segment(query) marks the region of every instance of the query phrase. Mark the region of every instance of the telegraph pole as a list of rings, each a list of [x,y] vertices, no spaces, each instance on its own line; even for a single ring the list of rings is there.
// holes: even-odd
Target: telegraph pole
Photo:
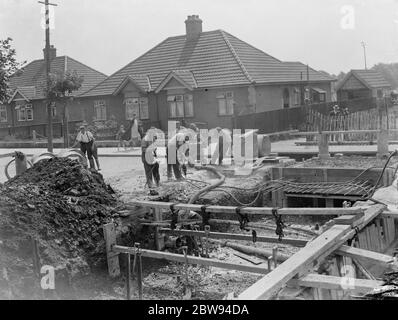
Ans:
[[[50,22],[49,5],[56,6],[58,5],[50,3],[49,4],[49,0],[45,0],[45,2],[39,1],[39,3],[45,5],[45,39],[46,43],[45,48],[45,58],[46,68],[47,98],[46,103],[47,107],[48,125],[47,135],[48,139],[48,144],[47,148],[49,152],[53,152],[53,130],[52,111],[52,107],[50,98],[49,94],[50,86],[50,74],[51,70],[50,51]]]
[[[364,60],[365,66],[365,70],[367,70],[367,65],[366,50],[366,43],[362,41],[361,44],[363,48],[364,54]]]

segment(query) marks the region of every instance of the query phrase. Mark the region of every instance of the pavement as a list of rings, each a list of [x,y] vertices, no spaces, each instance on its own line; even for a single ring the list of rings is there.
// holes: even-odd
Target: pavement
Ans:
[[[272,153],[278,153],[282,155],[306,154],[311,155],[318,153],[318,146],[314,145],[296,145],[296,142],[306,142],[305,138],[298,138],[300,139],[285,140],[272,143]],[[376,154],[377,150],[377,144],[373,145],[333,145],[329,146],[329,152],[334,153],[361,154]],[[122,148],[118,149],[115,147],[98,147],[98,153],[99,157],[141,157],[141,148],[138,147],[126,150]],[[0,158],[7,156],[17,150],[23,152],[29,156],[36,155],[47,151],[46,148],[0,148]],[[392,151],[398,149],[398,143],[396,144],[389,144],[389,150]],[[60,153],[66,149],[55,148],[54,153]],[[161,154],[165,154],[165,148],[162,147],[158,149]]]

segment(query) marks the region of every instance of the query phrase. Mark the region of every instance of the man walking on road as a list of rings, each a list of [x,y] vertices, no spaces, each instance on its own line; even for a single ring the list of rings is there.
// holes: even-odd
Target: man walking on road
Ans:
[[[93,149],[94,137],[92,133],[90,131],[86,130],[86,127],[82,125],[78,134],[77,135],[75,144],[71,147],[73,148],[77,146],[80,142],[80,148],[83,155],[87,157],[90,164],[90,169],[95,169],[95,167],[93,157]]]

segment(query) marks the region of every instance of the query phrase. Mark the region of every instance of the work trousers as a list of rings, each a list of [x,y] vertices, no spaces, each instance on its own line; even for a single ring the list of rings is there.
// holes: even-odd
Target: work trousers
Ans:
[[[83,155],[87,157],[90,164],[90,168],[96,169],[95,168],[92,150],[93,145],[93,141],[91,141],[87,143],[83,142],[80,142],[80,148]]]
[[[149,188],[152,188],[153,186],[153,179],[158,187],[160,180],[159,167],[159,163],[150,164],[146,161],[145,157],[145,153],[143,153],[142,156],[142,160],[144,167],[147,183]]]
[[[171,179],[172,177],[172,172],[174,172],[174,175],[177,180],[181,180],[182,179],[181,166],[178,160],[177,153],[176,151],[175,162],[177,163],[173,164],[169,164],[169,157],[168,148],[166,148],[167,166],[167,175],[168,179]]]

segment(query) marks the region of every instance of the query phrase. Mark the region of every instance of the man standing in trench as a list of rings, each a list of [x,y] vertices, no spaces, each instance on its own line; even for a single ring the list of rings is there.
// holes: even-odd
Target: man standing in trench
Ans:
[[[93,157],[93,149],[94,137],[92,133],[90,131],[86,130],[86,127],[82,125],[81,127],[80,125],[80,130],[77,135],[75,144],[71,147],[74,148],[80,143],[80,149],[83,154],[83,155],[87,157],[90,164],[90,169],[95,169],[95,167]]]

